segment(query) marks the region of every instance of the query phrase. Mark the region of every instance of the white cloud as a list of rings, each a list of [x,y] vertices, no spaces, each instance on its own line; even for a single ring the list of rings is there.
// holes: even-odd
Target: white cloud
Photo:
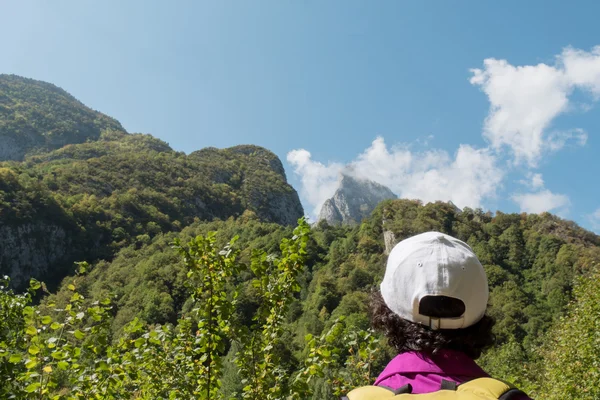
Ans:
[[[302,149],[290,151],[287,158],[302,181],[301,196],[312,209],[312,216],[317,215],[324,201],[332,196],[337,188],[340,174],[343,170],[371,179],[387,186],[402,198],[416,198],[425,202],[450,200],[460,207],[481,207],[484,201],[495,197],[506,173],[516,164],[526,163],[531,169],[536,167],[542,156],[559,150],[569,145],[584,146],[589,136],[583,129],[577,128],[560,131],[551,128],[553,121],[561,114],[578,109],[584,113],[592,107],[588,104],[572,104],[570,97],[576,89],[590,92],[593,101],[600,100],[600,45],[588,52],[571,48],[564,49],[553,65],[542,63],[535,65],[513,66],[505,60],[485,59],[481,69],[472,69],[471,84],[479,86],[489,99],[490,111],[484,122],[483,134],[491,146],[482,150],[463,143],[453,155],[444,150],[431,149],[417,152],[411,145],[387,146],[383,138],[379,137],[353,161],[347,165],[329,162],[325,164],[314,160],[308,151]],[[522,211],[537,213],[547,211],[566,213],[570,204],[569,196],[553,193],[544,187],[544,181],[541,174],[530,171],[522,182],[530,193],[515,193],[510,197],[520,206]],[[420,146],[428,146],[432,136],[414,142]],[[510,155],[503,150],[510,149]]]
[[[596,232],[600,231],[600,208],[598,208],[591,214],[587,216],[590,223],[592,227]]]
[[[514,67],[504,60],[486,59],[484,63],[484,69],[474,69],[470,82],[475,85],[480,85],[488,97],[491,104],[490,112],[484,124],[484,135],[490,142],[493,147],[500,148],[505,145],[510,146],[514,153],[517,162],[525,160],[534,165],[540,156],[543,145],[543,135],[544,131],[555,117],[567,109],[569,86],[562,73],[555,68],[545,65]]]
[[[567,140],[574,139],[580,145],[584,145],[588,135],[581,130],[574,130],[568,134],[548,135],[547,131],[554,119],[559,115],[570,110],[569,96],[577,87],[591,92],[596,98],[600,97],[600,45],[588,52],[571,48],[565,49],[557,58],[557,63],[553,66],[542,63],[537,65],[513,66],[505,60],[485,59],[483,69],[472,69],[471,83],[480,87],[486,94],[490,102],[490,111],[485,121],[483,135],[496,150],[506,146],[510,147],[517,163],[526,162],[531,166],[536,166],[544,150],[556,151],[564,146]]]
[[[532,189],[540,189],[544,187],[544,181],[542,175],[543,174],[537,173],[528,172],[526,176],[528,178],[525,180],[520,180],[519,183]]]
[[[548,135],[546,146],[548,150],[553,152],[562,149],[569,141],[573,141],[576,145],[583,146],[587,143],[588,135],[584,130],[580,129],[573,129],[567,132],[554,132]]]
[[[544,186],[544,182],[541,174],[540,173],[536,173],[535,175],[534,173],[531,179],[531,184],[534,189],[540,188]]]
[[[291,150],[287,155],[287,160],[294,168],[294,172],[300,176],[302,185],[300,192],[301,196],[313,207],[312,216],[317,215],[323,203],[329,198],[333,196],[337,188],[339,175],[344,167],[342,163],[332,163],[330,162],[326,165],[312,159],[311,153],[303,149]]]
[[[468,145],[461,145],[453,158],[443,150],[431,150],[423,152],[413,152],[406,146],[395,146],[388,148],[383,138],[379,137],[345,168],[360,177],[367,178],[387,186],[402,198],[419,199],[427,203],[438,200],[451,201],[461,208],[467,206],[475,208],[481,206],[484,199],[494,197],[503,177],[503,172],[496,164],[496,157],[488,149],[476,149]],[[313,208],[313,215],[317,214],[324,201],[332,196],[338,185],[332,174],[341,172],[343,167],[339,164],[331,164],[325,165],[310,158],[310,154],[304,150],[294,150],[288,154],[288,161],[294,166],[294,170],[301,178],[303,186],[301,192],[306,200]],[[314,176],[325,171],[329,174],[327,179],[315,179]]]
[[[578,86],[590,91],[595,96],[600,96],[600,46],[596,46],[589,52],[587,52],[569,47],[564,50],[559,58],[566,75],[572,85]]]
[[[518,181],[532,191],[528,193],[515,193],[510,198],[519,205],[521,212],[534,213],[541,213],[547,211],[552,211],[560,215],[565,216],[570,205],[570,201],[569,197],[563,194],[556,194],[545,188],[542,174],[538,173],[527,172],[526,179]]]
[[[547,189],[544,189],[536,192],[521,194],[516,194],[512,196],[512,199],[519,205],[522,212],[533,213],[541,213],[547,211],[553,211],[559,214],[565,214],[568,210],[570,203],[569,197],[562,194],[556,194]]]

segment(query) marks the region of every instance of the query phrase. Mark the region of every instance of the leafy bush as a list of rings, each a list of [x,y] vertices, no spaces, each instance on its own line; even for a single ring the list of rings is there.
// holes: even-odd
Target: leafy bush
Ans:
[[[270,399],[303,398],[311,392],[309,376],[331,374],[327,351],[316,350],[317,358],[311,353],[304,369],[291,379],[278,345],[285,334],[285,315],[299,288],[298,276],[303,271],[310,229],[302,219],[291,239],[282,239],[280,246],[281,256],[272,256],[260,251],[254,251],[250,268],[254,276],[251,284],[259,290],[261,304],[250,328],[241,325],[235,315],[235,305],[238,292],[233,278],[246,267],[235,260],[239,252],[232,249],[236,239],[220,250],[215,246],[215,232],[192,239],[186,246],[174,242],[188,268],[187,275],[195,308],[175,325],[145,326],[136,318],[125,327],[123,336],[111,344],[110,337],[111,301],[107,299],[85,306],[85,300],[76,287],[83,278],[78,276],[68,286],[71,295],[64,307],[50,302],[42,306],[32,306],[33,294],[44,286],[33,279],[28,294],[16,295],[9,289],[5,280],[0,290],[2,324],[0,328],[0,379],[6,383],[0,390],[2,397],[25,399],[46,398],[57,399],[110,398],[222,399],[223,358],[232,344],[237,342],[236,362],[243,387],[236,397]],[[366,383],[370,377],[363,369],[364,361],[375,349],[375,342],[368,333],[354,332],[350,338],[350,350],[344,365],[353,367],[356,372],[349,374],[352,383]],[[90,267],[87,263],[80,263],[79,269],[82,274]],[[342,361],[338,354],[336,362]]]

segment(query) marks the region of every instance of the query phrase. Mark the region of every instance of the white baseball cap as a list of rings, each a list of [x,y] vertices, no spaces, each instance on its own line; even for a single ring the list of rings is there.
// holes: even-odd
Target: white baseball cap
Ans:
[[[388,258],[385,275],[380,287],[383,299],[392,312],[407,320],[429,326],[433,329],[458,329],[468,327],[476,323],[484,316],[489,296],[487,277],[483,267],[470,247],[465,243],[451,236],[437,232],[427,232],[403,240],[394,247]],[[464,302],[465,310],[461,316],[454,318],[439,318],[419,314],[420,302],[425,296],[447,296]]]

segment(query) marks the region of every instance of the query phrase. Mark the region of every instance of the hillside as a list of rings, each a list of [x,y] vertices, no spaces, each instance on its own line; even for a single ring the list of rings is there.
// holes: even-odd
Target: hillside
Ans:
[[[497,320],[495,331],[500,346],[483,357],[480,363],[491,372],[525,385],[539,377],[534,367],[539,360],[538,346],[544,342],[545,335],[563,313],[571,298],[575,280],[593,271],[594,265],[600,263],[600,238],[574,224],[549,214],[535,215],[498,213],[494,216],[479,210],[457,210],[452,204],[440,203],[422,205],[419,201],[392,200],[383,202],[360,226],[331,226],[322,222],[313,228],[307,249],[306,268],[299,278],[301,291],[292,303],[286,318],[286,339],[280,351],[291,376],[298,369],[306,351],[305,334],[317,336],[327,331],[339,317],[344,316],[347,332],[367,329],[369,325],[367,309],[370,293],[375,290],[384,272],[385,258],[385,236],[392,237],[394,242],[418,233],[435,230],[453,235],[469,243],[483,263],[489,278],[491,293],[489,313]],[[240,261],[249,265],[251,258],[250,249],[261,249],[270,254],[278,254],[278,242],[291,231],[278,225],[263,223],[254,218],[241,218],[237,220],[193,224],[179,233],[159,234],[150,242],[121,249],[112,262],[99,262],[86,277],[78,278],[78,286],[87,299],[113,298],[114,318],[111,323],[111,333],[117,337],[121,335],[123,327],[136,316],[146,324],[173,323],[190,311],[194,304],[189,298],[191,288],[187,284],[186,267],[170,244],[178,236],[184,242],[199,234],[206,235],[208,231],[217,231],[217,243],[222,246],[234,235],[241,237],[235,247],[241,250]],[[252,274],[247,272],[234,279],[241,287],[233,323],[249,324],[261,301],[251,283]],[[57,295],[49,299],[60,304],[67,301],[72,292],[66,287],[73,279],[68,278]],[[317,379],[315,399],[334,398]],[[393,353],[385,346],[383,352],[372,367],[375,372]],[[242,388],[234,379],[224,385],[225,394]]]
[[[111,131],[124,132],[123,128],[119,122],[87,107],[65,91],[49,83],[12,75],[0,74],[0,161],[7,160],[22,160],[25,155],[59,148],[67,144],[81,143],[91,140],[97,140],[103,131]]]
[[[173,150],[164,142],[149,135],[129,134],[117,129],[100,131],[101,124],[110,122],[119,129],[117,122],[85,108],[67,94],[51,85],[15,77],[4,77],[4,81],[17,82],[19,88],[2,95],[17,103],[16,91],[24,108],[35,115],[44,115],[57,108],[71,119],[64,129],[88,126],[89,118],[94,117],[94,131],[85,138],[95,140],[67,145],[57,149],[28,156],[25,160],[0,162],[0,239],[4,244],[0,249],[0,275],[10,275],[14,286],[21,287],[33,276],[53,284],[58,283],[72,268],[72,263],[77,260],[110,259],[116,251],[131,244],[142,245],[161,232],[178,231],[195,221],[208,221],[240,216],[246,212],[263,221],[288,225],[293,224],[304,214],[297,193],[287,182],[281,161],[272,153],[260,147],[247,145],[223,149],[208,148],[187,155]],[[0,114],[0,125],[5,136],[17,140],[21,137],[19,131],[5,129],[13,124],[13,114]],[[82,129],[59,136],[84,141]],[[50,130],[40,136],[47,138],[57,134],[58,130]],[[46,117],[44,127],[51,128],[54,121]],[[31,125],[42,126],[34,119]]]
[[[587,367],[598,359],[600,237],[554,215],[490,213],[441,202],[423,204],[418,200],[394,199],[386,187],[346,179],[336,210],[352,207],[345,224],[325,219],[311,227],[304,222],[292,229],[304,212],[295,190],[288,183],[282,164],[274,153],[258,146],[242,145],[225,149],[205,148],[186,155],[151,135],[126,133],[116,121],[90,110],[53,85],[16,77],[0,76],[0,82],[17,89],[1,89],[0,136],[19,144],[22,138],[39,138],[22,145],[20,156],[0,163],[0,275],[10,275],[11,285],[0,279],[0,379],[0,397],[41,398],[48,393],[59,398],[129,398],[203,398],[208,391],[215,398],[285,398],[332,399],[353,385],[369,383],[394,354],[379,333],[369,332],[368,302],[383,276],[387,252],[396,242],[424,231],[440,231],[462,239],[472,247],[485,268],[490,286],[489,314],[496,320],[497,345],[477,361],[492,375],[509,380],[543,399],[557,389],[556,398],[598,398],[597,369]],[[49,285],[33,282],[32,289],[47,290],[43,295],[19,294],[33,276]],[[59,109],[69,123],[61,128],[51,111]],[[219,378],[209,377],[211,368],[222,370]],[[76,275],[74,262],[82,262],[81,275]],[[555,384],[565,370],[569,380]],[[207,310],[208,324],[198,310]]]

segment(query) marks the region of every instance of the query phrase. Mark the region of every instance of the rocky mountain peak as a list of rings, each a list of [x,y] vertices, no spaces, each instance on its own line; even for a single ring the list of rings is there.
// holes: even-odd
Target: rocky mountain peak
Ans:
[[[360,178],[348,173],[343,173],[340,177],[340,184],[333,197],[325,201],[319,214],[318,221],[325,220],[331,225],[348,224],[355,224],[368,217],[373,210],[381,201],[389,199],[396,199],[397,197],[389,188],[376,182],[364,178]]]

